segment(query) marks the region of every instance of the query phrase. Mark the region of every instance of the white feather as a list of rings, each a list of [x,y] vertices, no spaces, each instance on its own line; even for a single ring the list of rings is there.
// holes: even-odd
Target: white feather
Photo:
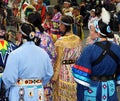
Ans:
[[[109,24],[110,20],[110,13],[104,8],[102,8],[102,10],[101,17],[103,22],[107,24]]]

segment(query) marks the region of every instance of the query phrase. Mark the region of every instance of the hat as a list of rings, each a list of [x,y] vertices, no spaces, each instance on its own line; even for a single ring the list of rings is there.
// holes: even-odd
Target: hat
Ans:
[[[94,22],[94,26],[96,31],[97,32],[102,35],[102,36],[111,38],[114,37],[112,33],[112,31],[109,25],[110,19],[110,15],[108,11],[104,8],[102,8],[101,19],[102,20],[97,21],[99,20],[95,20]]]
[[[71,1],[69,0],[65,0],[64,3],[71,4]]]
[[[91,9],[91,12],[95,12],[95,9]]]

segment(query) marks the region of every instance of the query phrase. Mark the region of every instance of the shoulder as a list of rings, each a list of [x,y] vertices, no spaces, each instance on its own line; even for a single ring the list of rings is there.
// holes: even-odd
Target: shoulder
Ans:
[[[94,44],[88,44],[88,45],[84,47],[83,52],[87,53],[86,52],[89,54],[91,54],[97,52],[99,49],[99,47]]]
[[[71,46],[69,47],[74,46],[75,47],[81,44],[81,39],[76,35],[72,34],[70,35],[61,37],[56,41],[55,46],[67,47],[68,45],[68,47]]]

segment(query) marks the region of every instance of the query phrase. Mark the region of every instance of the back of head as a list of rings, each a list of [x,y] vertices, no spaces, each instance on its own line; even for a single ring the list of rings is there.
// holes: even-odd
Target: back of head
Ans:
[[[63,21],[66,26],[69,26],[74,23],[74,21],[72,17],[68,15],[64,15],[66,16],[62,16],[61,21],[62,23]],[[65,23],[66,23],[67,24],[65,24]]]
[[[34,13],[29,14],[28,18],[28,22],[29,22],[35,26],[36,27],[42,32],[44,31],[43,27],[41,26],[42,22],[42,21],[41,17],[39,13],[36,12]]]
[[[54,8],[55,10],[56,8],[57,12],[61,12],[61,8],[60,5],[55,5]]]
[[[99,17],[100,16],[101,16],[102,11],[101,7],[97,7],[95,10],[95,15]]]
[[[79,11],[80,11],[80,7],[78,6],[73,6],[73,9]]]
[[[26,39],[28,41],[33,41],[35,37],[35,28],[30,24],[26,23],[22,23],[22,25],[20,27],[20,32],[22,33],[23,39]]]
[[[60,23],[64,25],[66,30],[65,31],[63,35],[65,35],[66,32],[70,32],[71,30],[72,25],[74,22],[73,18],[71,16],[65,15],[66,16],[62,16]]]
[[[97,21],[99,20],[94,21],[94,25],[96,32],[97,32],[103,37],[113,38],[114,36],[112,32],[109,24],[110,22],[110,13],[104,8],[102,8],[101,19],[102,20]]]

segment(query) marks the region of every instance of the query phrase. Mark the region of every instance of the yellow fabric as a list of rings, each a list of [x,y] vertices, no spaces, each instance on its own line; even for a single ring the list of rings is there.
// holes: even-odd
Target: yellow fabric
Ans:
[[[74,35],[75,34],[70,33],[70,35],[66,36],[64,36],[60,38],[59,39],[55,44],[55,46],[61,47],[65,48],[63,47],[68,48],[74,48],[78,46],[79,43],[80,45],[81,41],[78,36]],[[72,42],[71,43],[71,41],[72,41]]]
[[[58,80],[59,73],[61,62],[59,61],[62,61],[63,53],[63,47],[60,47],[56,46],[57,57],[56,61],[54,65],[54,74],[52,79],[56,81],[57,80]]]
[[[55,43],[58,38],[58,35],[54,34],[51,34],[51,37],[54,43]]]
[[[55,83],[53,86],[53,100],[56,101],[76,101],[76,83],[74,82],[66,81],[62,81],[64,80],[60,79],[60,72],[62,67],[62,69],[64,68],[62,63],[63,59],[63,58],[65,54],[64,50],[67,48],[68,49],[73,49],[79,47],[81,45],[81,41],[79,37],[75,35],[72,32],[68,33],[66,34],[68,35],[60,37],[55,43],[56,53],[57,51],[57,57],[56,61],[54,65],[54,74],[52,78],[53,81],[54,79]],[[71,77],[72,77],[71,74],[72,76],[71,71],[71,66],[73,66],[73,64],[69,64],[71,65],[67,64],[65,68],[67,68],[68,72],[69,70],[68,76]],[[80,56],[79,52],[78,53]],[[75,94],[75,98],[74,96]]]

